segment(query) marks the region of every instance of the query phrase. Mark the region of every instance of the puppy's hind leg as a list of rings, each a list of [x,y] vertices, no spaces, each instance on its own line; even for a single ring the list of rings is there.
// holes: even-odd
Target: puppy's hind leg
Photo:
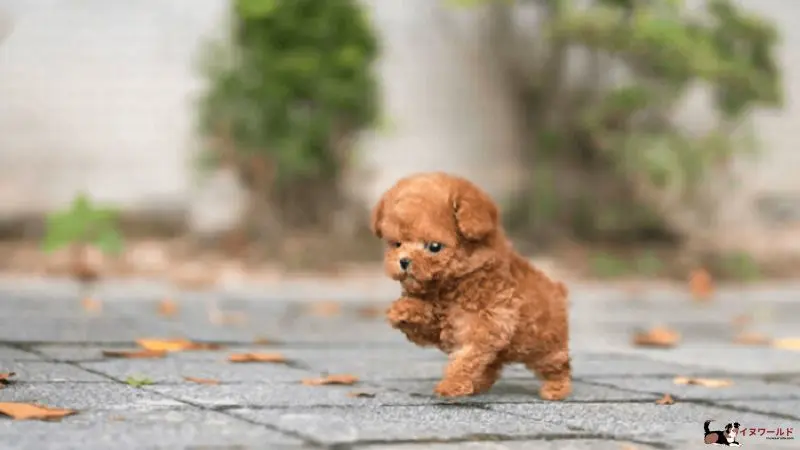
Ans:
[[[545,354],[539,354],[531,358],[525,362],[526,367],[538,375],[544,383],[540,389],[540,397],[545,400],[555,401],[564,399],[571,394],[571,366],[568,350],[559,350]]]
[[[503,364],[500,360],[496,360],[495,362],[491,363],[477,379],[474,383],[475,394],[479,394],[487,392],[496,382],[499,378],[502,372]]]

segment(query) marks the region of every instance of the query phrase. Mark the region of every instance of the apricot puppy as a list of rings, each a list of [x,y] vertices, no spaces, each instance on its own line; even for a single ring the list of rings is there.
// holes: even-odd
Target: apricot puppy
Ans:
[[[545,400],[562,400],[571,393],[571,370],[568,343],[567,288],[561,283],[553,281],[526,261],[513,250],[499,222],[498,208],[488,195],[466,179],[443,173],[422,173],[402,179],[385,193],[373,210],[371,221],[373,232],[387,243],[384,261],[385,273],[402,285],[402,295],[387,311],[388,321],[412,342],[421,346],[436,346],[450,356],[442,381],[435,388],[435,394],[448,397],[472,395],[488,391],[498,379],[505,363],[521,362],[543,380],[539,395]]]

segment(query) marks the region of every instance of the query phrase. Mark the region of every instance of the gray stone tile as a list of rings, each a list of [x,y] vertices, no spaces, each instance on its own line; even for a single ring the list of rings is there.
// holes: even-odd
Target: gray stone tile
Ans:
[[[160,325],[143,320],[138,322],[125,318],[101,316],[91,317],[73,317],[67,318],[36,316],[29,317],[0,317],[0,340],[12,342],[125,342],[153,334],[158,335],[171,334],[169,330]]]
[[[574,352],[572,358],[573,375],[577,378],[594,378],[637,375],[638,376],[671,375],[699,375],[719,372],[713,369],[664,362],[651,359],[645,356],[625,354]]]
[[[365,450],[625,450],[626,448],[640,450],[654,449],[654,447],[641,444],[622,441],[585,439],[559,439],[555,440],[537,440],[490,442],[475,442],[443,443],[430,444],[426,443],[415,444],[381,445],[370,445],[358,448]]]
[[[107,449],[132,450],[145,448],[152,449],[201,448],[265,448],[284,450],[303,448],[301,441],[257,425],[250,424],[219,413],[185,409],[167,410],[159,408],[144,408],[137,410],[109,411],[86,411],[64,418],[58,423],[0,420],[0,442],[13,443],[13,448],[23,450],[60,449],[68,450]]]
[[[723,400],[715,401],[715,403],[724,406],[730,406],[747,410],[763,413],[779,414],[793,417],[800,422],[800,399],[793,400]],[[797,439],[800,439],[800,423],[797,423]]]
[[[187,382],[180,385],[155,385],[144,387],[149,391],[160,393],[170,397],[208,406],[223,406],[236,405],[263,408],[291,408],[311,406],[357,406],[430,404],[435,400],[428,398],[420,398],[375,387],[358,384],[351,386],[306,386],[299,383],[253,383],[209,385],[201,385]],[[376,395],[373,397],[355,397],[350,395],[355,392],[365,392]]]
[[[98,362],[89,362],[79,363],[83,367],[106,374],[120,380],[124,380],[130,376],[146,376],[155,382],[178,383],[184,382],[183,377],[187,376],[203,378],[213,378],[223,382],[297,382],[303,378],[320,375],[318,372],[311,372],[287,366],[283,364],[239,363],[231,363],[224,360],[200,361],[176,359],[169,355],[162,359],[117,359]]]
[[[236,410],[230,412],[263,423],[268,423],[285,430],[292,430],[310,437],[322,443],[383,442],[395,440],[444,440],[458,438],[463,439],[483,435],[490,435],[496,439],[551,434],[563,435],[569,433],[579,434],[562,425],[545,420],[530,421],[484,409],[452,405],[448,406],[419,406],[293,409],[289,411],[269,410]],[[537,405],[541,410],[543,416],[548,408],[543,405]]]
[[[712,418],[724,423],[736,421],[741,423],[764,424],[762,426],[786,426],[786,421],[754,413],[745,413],[708,406],[679,402],[672,405],[658,405],[653,403],[637,404],[586,404],[551,403],[542,408],[535,405],[507,404],[490,406],[491,410],[512,414],[532,420],[550,420],[554,417],[567,426],[576,427],[590,433],[614,436],[619,439],[629,439],[652,443],[667,443],[684,449],[686,444],[702,444],[704,420]]]
[[[3,401],[12,402],[30,402],[39,403],[49,406],[81,410],[92,409],[115,410],[126,410],[150,407],[161,407],[186,406],[181,403],[160,396],[152,392],[122,384],[112,383],[36,383],[26,384],[18,383],[7,387],[0,391]]]
[[[784,400],[790,398],[800,398],[800,389],[787,389],[787,384],[775,383],[769,383],[753,379],[728,377],[733,383],[730,387],[713,388],[696,385],[683,385],[675,384],[673,378],[627,377],[619,378],[604,378],[593,381],[594,383],[643,392],[660,393],[668,393],[677,398],[689,400],[745,399],[771,399]]]
[[[367,341],[374,343],[409,343],[404,335],[400,332],[391,328],[388,324],[377,321],[356,321],[346,318],[334,318],[303,316],[291,322],[283,323],[277,328],[273,330],[264,330],[286,343],[327,344],[356,344]]]
[[[29,352],[10,347],[4,346],[0,346],[0,361],[13,361],[17,360],[26,361],[37,360],[41,360],[41,357],[34,353]]]
[[[800,373],[800,357],[797,352],[771,348],[724,345],[715,346],[695,345],[687,344],[670,351],[664,351],[637,349],[635,353],[649,357],[655,360],[678,364],[684,364],[733,373],[748,374],[759,374]]]
[[[0,371],[7,372],[16,372],[15,380],[22,382],[104,382],[108,381],[106,378],[67,364],[32,361],[0,361]]]
[[[496,403],[545,403],[539,398],[538,391],[540,384],[538,380],[532,378],[528,381],[512,380],[501,380],[487,393],[458,400],[458,402],[491,404]],[[608,387],[596,386],[579,382],[575,382],[573,386],[573,394],[565,401],[569,402],[616,401],[655,401],[659,396],[654,394],[646,393],[625,391]],[[437,381],[386,381],[379,383],[383,386],[405,393],[425,396],[433,398],[433,390]]]

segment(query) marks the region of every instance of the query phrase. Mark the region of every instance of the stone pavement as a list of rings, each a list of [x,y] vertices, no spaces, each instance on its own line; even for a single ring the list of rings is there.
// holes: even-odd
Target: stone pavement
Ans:
[[[601,286],[577,286],[572,289],[572,334],[576,383],[574,396],[562,403],[545,403],[536,398],[537,381],[523,369],[511,366],[500,383],[487,395],[452,401],[437,400],[431,393],[445,362],[439,352],[414,347],[377,317],[364,317],[363,307],[385,306],[397,289],[386,283],[299,281],[261,288],[177,295],[179,314],[174,318],[160,317],[156,307],[167,291],[154,283],[115,283],[97,289],[104,308],[100,313],[87,312],[70,283],[34,281],[30,282],[0,281],[0,372],[15,372],[18,381],[0,390],[0,402],[32,402],[79,411],[57,422],[0,420],[0,449],[69,449],[212,448],[414,450],[470,450],[702,448],[702,421],[711,418],[719,426],[735,421],[758,432],[741,438],[742,446],[760,449],[800,447],[800,440],[767,440],[770,431],[793,429],[800,435],[800,352],[732,344],[735,316],[746,313],[756,318],[752,328],[777,337],[800,336],[800,285],[724,290],[711,305],[696,305],[681,291],[662,288],[633,293]],[[162,359],[104,359],[101,350],[134,348],[134,339],[180,337],[226,345],[219,351],[174,352]],[[682,343],[672,350],[634,349],[628,341],[634,328],[665,324],[683,333]],[[290,360],[285,364],[234,364],[227,361],[229,353],[280,352]],[[303,378],[342,373],[357,375],[361,381],[352,386],[307,386],[300,383]],[[730,379],[734,384],[723,389],[673,384],[674,376],[695,376]],[[209,322],[209,308],[246,315],[246,322],[216,325]],[[336,301],[341,310],[314,315],[308,305],[321,301]],[[186,382],[185,376],[218,379],[218,386]],[[154,384],[134,388],[125,381],[130,377],[149,378]],[[677,401],[669,406],[654,403],[666,392]],[[269,338],[273,345],[255,345],[255,338]],[[354,390],[371,395],[353,397]]]

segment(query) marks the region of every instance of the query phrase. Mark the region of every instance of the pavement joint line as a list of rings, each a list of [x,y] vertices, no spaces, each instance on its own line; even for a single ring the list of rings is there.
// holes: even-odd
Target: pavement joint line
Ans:
[[[708,406],[716,407],[743,413],[747,413],[758,414],[780,419],[796,421],[800,421],[800,415],[796,416],[781,413],[764,411],[742,406],[733,405],[725,402],[730,401],[739,401],[739,399],[727,399],[707,400],[697,399],[692,403]],[[676,402],[681,401],[676,398]]]
[[[643,394],[641,393],[661,396],[665,392],[658,391],[642,390],[634,389],[627,387],[622,387],[606,382],[594,382],[585,380],[581,383],[610,388],[627,392]],[[729,400],[742,400],[747,401],[770,400],[774,401],[777,400],[769,396],[754,396],[750,397],[743,397],[729,398]],[[800,400],[800,396],[794,396],[781,399],[784,400]],[[787,384],[785,383],[767,383],[770,384]],[[673,398],[678,398],[677,396],[673,395]],[[687,399],[682,400],[687,402]],[[647,378],[646,376],[641,378]],[[760,379],[755,381],[761,381]]]
[[[386,440],[366,440],[349,443],[335,444],[329,446],[329,450],[348,450],[363,447],[380,445],[429,444],[454,444],[476,442],[500,442],[507,443],[533,441],[592,440],[605,440],[630,442],[635,444],[646,445],[659,449],[671,449],[669,445],[661,443],[656,443],[603,433],[586,432],[582,430],[576,430],[579,434],[559,433],[545,433],[526,435],[480,434],[465,435],[449,439],[422,439],[418,440],[410,439]]]

